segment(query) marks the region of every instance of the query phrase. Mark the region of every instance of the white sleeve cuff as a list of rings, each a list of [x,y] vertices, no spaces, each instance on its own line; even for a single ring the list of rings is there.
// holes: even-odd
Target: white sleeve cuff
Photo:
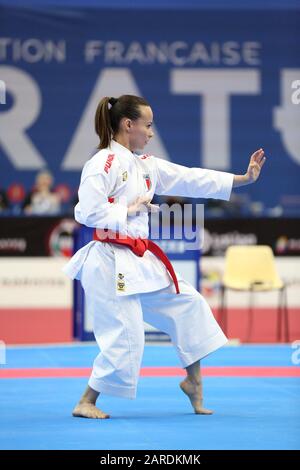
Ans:
[[[219,192],[216,198],[227,201],[229,201],[231,194],[233,185],[233,181],[234,175],[231,173],[223,172],[219,172],[220,177],[221,187]]]

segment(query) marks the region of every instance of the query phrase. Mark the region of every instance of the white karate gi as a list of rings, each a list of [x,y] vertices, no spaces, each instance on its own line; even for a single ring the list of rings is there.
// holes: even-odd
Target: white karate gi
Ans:
[[[101,352],[95,359],[89,383],[90,387],[99,392],[128,398],[135,398],[140,367],[144,345],[144,331],[143,320],[169,335],[177,351],[182,366],[186,367],[222,346],[227,340],[214,318],[209,306],[203,297],[177,273],[180,294],[176,294],[173,282],[163,263],[148,250],[142,258],[137,256],[127,247],[93,240],[78,251],[63,269],[71,278],[80,280],[85,292],[87,307],[93,316],[94,333]],[[149,155],[137,155],[113,140],[109,148],[101,150],[88,161],[83,168],[79,190],[79,201],[75,209],[75,220],[89,227],[106,228],[126,234],[134,238],[148,238],[148,213],[141,213],[133,217],[127,217],[127,207],[140,196],[148,195],[151,200],[154,194],[214,198],[229,200],[234,176],[229,173],[181,166]],[[108,198],[115,198],[112,204]]]

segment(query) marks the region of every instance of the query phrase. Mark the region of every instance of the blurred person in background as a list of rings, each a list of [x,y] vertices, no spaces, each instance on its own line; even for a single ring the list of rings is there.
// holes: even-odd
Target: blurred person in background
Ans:
[[[24,201],[23,206],[24,213],[28,215],[52,215],[60,213],[61,209],[61,203],[60,196],[52,190],[53,184],[53,178],[51,173],[47,170],[43,170],[38,173],[36,177],[34,189],[28,193]]]
[[[0,189],[0,213],[7,210],[9,208],[9,204],[8,199],[6,193],[3,189]]]

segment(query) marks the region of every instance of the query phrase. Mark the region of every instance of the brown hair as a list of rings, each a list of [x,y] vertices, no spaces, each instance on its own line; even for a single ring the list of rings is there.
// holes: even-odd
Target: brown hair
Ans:
[[[132,120],[136,120],[141,117],[139,106],[150,106],[144,98],[133,95],[123,95],[118,98],[108,97],[104,97],[98,104],[95,116],[95,130],[100,140],[98,147],[99,149],[103,149],[109,146],[113,136],[119,129],[121,119],[125,117]]]

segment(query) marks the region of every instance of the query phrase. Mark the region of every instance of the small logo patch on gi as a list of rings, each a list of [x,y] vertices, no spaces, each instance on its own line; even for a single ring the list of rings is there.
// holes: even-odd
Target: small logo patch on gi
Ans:
[[[122,173],[122,181],[126,181],[128,177],[128,175],[127,171],[126,171]]]
[[[149,174],[145,174],[143,175],[147,188],[148,192],[151,189],[152,185],[151,178],[150,180],[150,176]]]
[[[117,288],[118,291],[125,291],[125,285],[124,278],[124,274],[120,273],[118,273]]]
[[[125,282],[119,281],[117,283],[117,290],[120,291],[125,291]]]

